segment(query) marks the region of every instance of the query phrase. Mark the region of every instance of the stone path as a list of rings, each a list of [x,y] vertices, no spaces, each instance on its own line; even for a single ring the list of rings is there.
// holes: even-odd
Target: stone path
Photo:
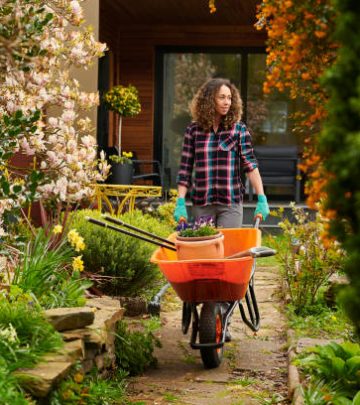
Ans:
[[[261,327],[258,333],[252,332],[242,321],[238,308],[234,313],[231,325],[232,342],[226,344],[223,362],[219,368],[207,370],[203,368],[199,351],[192,350],[189,345],[189,334],[184,336],[181,331],[181,302],[171,290],[162,304],[161,320],[162,326],[158,333],[163,347],[155,351],[159,367],[147,371],[144,375],[131,379],[129,386],[129,400],[134,404],[171,404],[202,405],[287,404],[287,376],[286,331],[285,319],[282,310],[282,303],[280,287],[280,277],[276,266],[257,266],[255,278],[255,289],[261,317]]]

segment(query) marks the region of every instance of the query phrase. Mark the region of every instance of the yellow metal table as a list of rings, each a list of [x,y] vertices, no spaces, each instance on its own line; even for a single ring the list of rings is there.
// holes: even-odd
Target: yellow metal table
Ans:
[[[136,198],[162,197],[162,187],[158,186],[131,185],[99,184],[94,184],[95,194],[95,198],[97,202],[98,210],[102,212],[103,202],[111,214],[118,214],[122,213],[127,203],[128,205],[128,211],[131,212],[135,209],[135,202]],[[113,205],[110,200],[110,197],[115,197],[119,199],[119,203],[118,207],[114,209]]]

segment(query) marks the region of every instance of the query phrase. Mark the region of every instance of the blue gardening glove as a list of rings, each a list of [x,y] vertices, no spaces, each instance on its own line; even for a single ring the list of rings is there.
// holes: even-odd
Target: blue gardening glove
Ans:
[[[255,211],[255,216],[259,214],[261,214],[263,220],[265,221],[270,212],[269,205],[268,207],[267,199],[265,195],[259,195],[257,196],[258,200]]]
[[[188,217],[186,207],[185,200],[186,199],[182,197],[178,197],[176,203],[176,207],[174,213],[174,218],[176,222],[179,222],[180,219],[183,218],[187,221]]]

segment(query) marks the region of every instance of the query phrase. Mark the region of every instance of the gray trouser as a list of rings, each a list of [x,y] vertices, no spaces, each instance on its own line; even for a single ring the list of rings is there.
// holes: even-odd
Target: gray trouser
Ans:
[[[211,204],[213,205],[201,206],[192,206],[192,213],[193,219],[203,216],[212,216],[215,222],[215,226],[219,228],[239,228],[242,226],[243,216],[243,208],[242,204],[235,204],[231,206],[222,205],[218,204]]]

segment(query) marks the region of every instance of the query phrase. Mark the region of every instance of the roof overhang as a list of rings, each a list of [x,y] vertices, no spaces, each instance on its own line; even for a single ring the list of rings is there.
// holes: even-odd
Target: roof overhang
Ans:
[[[122,26],[137,25],[175,25],[179,26],[184,25],[188,26],[193,24],[205,26],[206,25],[232,26],[236,25],[245,26],[253,25],[256,21],[256,6],[261,3],[261,0],[216,0],[217,11],[211,14],[209,10],[208,0],[187,0],[183,1],[175,0],[100,0],[101,12],[112,16],[116,15],[116,20],[118,24]]]

